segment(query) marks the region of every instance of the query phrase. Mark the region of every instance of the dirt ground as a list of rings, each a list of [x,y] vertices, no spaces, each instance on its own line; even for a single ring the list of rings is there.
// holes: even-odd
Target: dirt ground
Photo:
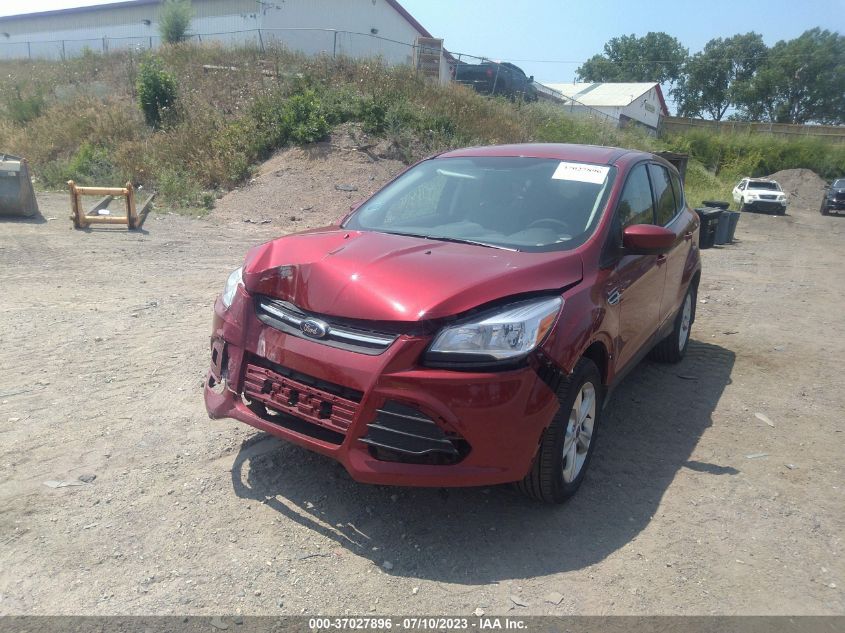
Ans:
[[[743,214],[735,244],[706,251],[698,316],[687,360],[675,367],[646,362],[632,373],[611,401],[590,473],[577,497],[561,508],[533,504],[506,486],[483,489],[404,489],[358,485],[337,464],[232,421],[207,419],[202,400],[212,301],[249,246],[283,233],[334,219],[402,166],[394,160],[378,160],[339,144],[282,152],[265,165],[254,182],[220,200],[219,208],[203,221],[158,212],[137,232],[114,229],[72,231],[65,195],[40,195],[43,221],[0,221],[0,368],[0,614],[182,614],[243,613],[470,614],[479,608],[488,614],[841,614],[845,612],[843,538],[845,533],[842,360],[845,356],[845,280],[842,249],[845,218],[819,215],[820,183],[812,173],[788,175],[803,192],[785,217]],[[82,483],[52,489],[47,481]]]

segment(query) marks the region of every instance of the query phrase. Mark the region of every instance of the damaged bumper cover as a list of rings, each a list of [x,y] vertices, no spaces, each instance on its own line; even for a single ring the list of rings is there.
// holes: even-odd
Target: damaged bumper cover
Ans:
[[[424,336],[402,334],[380,354],[363,354],[295,336],[259,320],[251,297],[240,287],[232,304],[228,309],[217,299],[211,343],[212,361],[204,391],[206,407],[211,418],[233,418],[271,434],[339,461],[358,482],[391,485],[420,486],[456,486],[489,485],[521,480],[528,472],[542,434],[559,407],[555,394],[530,366],[495,372],[473,372],[428,368],[418,362],[430,339]]]

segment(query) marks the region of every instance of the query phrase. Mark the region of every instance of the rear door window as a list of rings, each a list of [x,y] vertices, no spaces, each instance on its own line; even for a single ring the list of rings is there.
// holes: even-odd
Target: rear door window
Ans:
[[[665,226],[670,223],[677,213],[677,207],[668,171],[664,166],[653,164],[649,164],[649,172],[654,193],[654,199],[656,203],[656,224],[660,226]]]

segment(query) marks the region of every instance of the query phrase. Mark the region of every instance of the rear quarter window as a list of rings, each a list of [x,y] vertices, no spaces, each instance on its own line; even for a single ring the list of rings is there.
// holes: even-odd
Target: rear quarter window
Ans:
[[[670,223],[677,213],[677,207],[668,171],[664,166],[653,164],[649,164],[649,171],[654,192],[654,198],[656,202],[656,224],[660,226],[664,226]]]
[[[675,198],[677,210],[680,211],[683,209],[685,201],[683,189],[679,176],[675,172],[670,172],[672,187]]]

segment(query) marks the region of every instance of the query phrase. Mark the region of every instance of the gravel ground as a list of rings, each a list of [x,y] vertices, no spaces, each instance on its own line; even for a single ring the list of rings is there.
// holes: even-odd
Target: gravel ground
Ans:
[[[151,215],[142,231],[70,229],[66,196],[42,195],[42,221],[0,223],[0,261],[4,293],[0,313],[0,614],[345,614],[469,614],[479,608],[490,614],[843,614],[845,601],[842,410],[841,360],[845,355],[843,219],[818,215],[821,190],[806,193],[784,217],[743,214],[736,244],[705,251],[700,303],[688,358],[677,367],[643,363],[612,398],[588,479],[575,499],[558,508],[525,501],[509,487],[440,490],[377,487],[355,484],[337,464],[232,421],[209,421],[201,399],[213,298],[250,245],[337,216],[402,166],[337,144],[279,153],[253,183],[221,200],[219,208],[203,221],[167,214]],[[811,190],[819,185],[807,174],[797,179]],[[82,484],[51,488],[46,481]]]

